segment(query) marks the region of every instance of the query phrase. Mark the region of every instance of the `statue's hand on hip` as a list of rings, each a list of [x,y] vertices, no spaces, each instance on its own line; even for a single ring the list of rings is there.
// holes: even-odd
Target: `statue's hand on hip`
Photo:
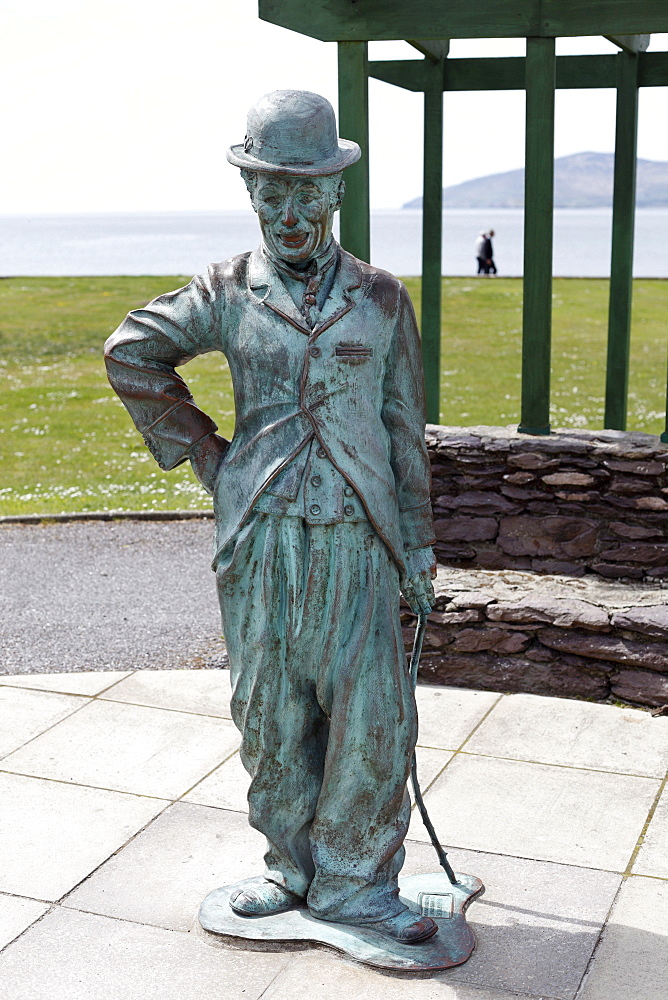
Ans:
[[[401,592],[414,614],[429,614],[435,601],[435,596],[432,581],[436,576],[436,559],[430,546],[417,549],[407,550],[404,555],[405,571],[402,575],[400,581]]]
[[[191,447],[188,453],[194,473],[202,486],[209,494],[213,494],[218,473],[225,455],[229,447],[229,442],[215,433],[211,433],[202,438]]]

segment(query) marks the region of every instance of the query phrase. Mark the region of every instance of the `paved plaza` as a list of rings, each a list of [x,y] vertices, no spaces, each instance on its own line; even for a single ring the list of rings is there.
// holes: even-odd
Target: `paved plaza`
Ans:
[[[229,676],[225,669],[81,672],[0,676],[0,999],[9,1000],[287,1000],[298,996],[316,1000],[509,1000],[513,997],[537,1000],[664,1000],[668,978],[668,721],[638,710],[567,700],[431,687],[418,688],[421,724],[419,763],[427,804],[456,870],[480,875],[488,890],[469,910],[479,948],[467,965],[424,978],[381,973],[315,947],[269,952],[212,943],[196,925],[197,904],[213,888],[260,872],[263,839],[246,825],[246,778],[237,755],[238,735],[229,716]],[[417,815],[408,834],[406,872],[437,871],[437,862]]]

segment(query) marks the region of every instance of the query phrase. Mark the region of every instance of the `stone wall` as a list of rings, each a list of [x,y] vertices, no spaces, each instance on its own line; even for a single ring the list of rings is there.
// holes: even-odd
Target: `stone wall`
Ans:
[[[439,562],[452,566],[526,570],[580,576],[589,571],[607,579],[646,580],[668,577],[668,447],[653,435],[607,431],[561,431],[546,437],[521,436],[514,429],[490,427],[456,428],[429,426],[427,432],[433,479],[432,497],[437,541],[435,548]]]
[[[632,586],[590,575],[579,578],[529,573],[513,570],[462,570],[440,567],[436,583],[436,605],[430,616],[420,666],[420,680],[442,684],[507,692],[523,692],[606,701],[615,700],[654,707],[668,705],[668,588],[660,581]],[[409,652],[416,620],[405,605],[402,612],[406,648]]]
[[[627,702],[652,707],[668,705],[668,448],[656,436],[616,432],[562,431],[544,438],[520,435],[514,429],[489,427],[459,428],[429,426],[426,434],[433,474],[432,498],[439,565],[436,606],[430,617],[420,672],[421,679],[456,686]],[[406,648],[410,648],[415,620],[403,606]]]

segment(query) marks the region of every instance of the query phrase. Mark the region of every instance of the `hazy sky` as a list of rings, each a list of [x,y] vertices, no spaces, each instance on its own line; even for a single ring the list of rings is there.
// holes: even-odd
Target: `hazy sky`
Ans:
[[[336,47],[259,21],[256,0],[198,0],[197,4],[159,0],[4,0],[0,10],[0,103],[4,152],[0,166],[0,212],[45,212],[244,208],[248,201],[237,170],[225,162],[225,147],[244,138],[246,108],[266,91],[293,87],[322,92],[336,106]],[[445,94],[444,185],[523,165],[523,93]],[[395,208],[421,192],[422,96],[370,81],[372,206]],[[562,91],[557,94],[556,156],[587,150],[612,151],[614,144],[614,91]],[[639,156],[668,161],[668,87],[641,90]],[[524,40],[453,41],[451,55],[523,55]],[[605,39],[558,39],[558,54],[615,51]],[[403,42],[371,44],[371,58],[413,58],[418,54]],[[651,49],[668,49],[668,35],[654,35]]]

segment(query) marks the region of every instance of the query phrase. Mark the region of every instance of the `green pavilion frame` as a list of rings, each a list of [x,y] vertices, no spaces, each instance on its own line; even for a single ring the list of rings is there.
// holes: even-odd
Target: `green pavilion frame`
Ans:
[[[537,435],[549,434],[553,240],[554,114],[556,89],[613,88],[617,93],[612,238],[604,425],[608,429],[626,430],[631,318],[639,87],[668,86],[668,52],[647,53],[651,32],[668,32],[668,0],[484,0],[477,4],[462,0],[258,0],[261,19],[321,40],[338,42],[340,134],[359,143],[366,154],[369,146],[368,77],[424,94],[424,157],[422,258],[422,340],[428,420],[439,422],[441,299],[443,93],[447,91],[526,90],[526,129],[521,414],[519,431]],[[369,155],[347,171],[347,195],[341,214],[341,242],[353,255],[370,260]],[[449,59],[450,38],[526,38],[526,57]],[[603,35],[619,48],[616,54],[556,57],[556,37]],[[395,61],[369,61],[368,42],[404,39],[422,54],[420,59]],[[660,438],[668,443],[668,412],[666,429]]]

